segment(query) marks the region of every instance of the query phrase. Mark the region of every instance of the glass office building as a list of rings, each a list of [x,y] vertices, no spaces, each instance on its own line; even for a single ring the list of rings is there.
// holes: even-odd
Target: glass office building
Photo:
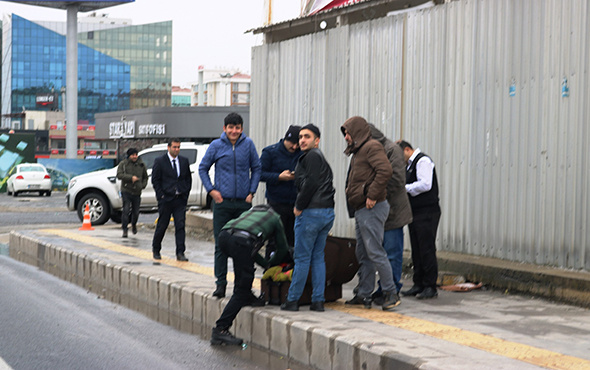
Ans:
[[[78,123],[94,124],[94,113],[150,107],[171,106],[171,69],[172,21],[134,26],[123,20],[93,19],[89,17],[87,23],[80,17],[78,27]],[[2,49],[2,127],[9,125],[13,128],[18,122],[18,114],[24,110],[63,110],[66,84],[66,22],[33,22],[13,14],[4,17],[2,25],[3,36]]]

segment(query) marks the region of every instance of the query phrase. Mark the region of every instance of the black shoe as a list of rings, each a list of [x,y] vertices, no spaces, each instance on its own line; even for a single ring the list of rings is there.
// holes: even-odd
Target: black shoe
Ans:
[[[408,290],[400,292],[404,296],[415,296],[423,291],[424,289],[423,287],[416,285],[413,286],[413,287]]]
[[[188,262],[189,261],[184,254],[185,253],[179,253],[181,254],[177,254],[177,261],[186,262]]]
[[[345,302],[345,304],[350,305],[364,305],[364,308],[370,309],[372,305],[372,301],[371,298],[362,298],[357,295],[356,295],[351,299]]]
[[[310,306],[310,311],[324,312],[325,311],[324,306],[324,302],[320,301],[316,302],[312,302]]]
[[[382,306],[384,301],[383,292],[380,290],[378,290],[378,291],[372,294],[371,297],[373,303],[377,305]]]
[[[281,310],[288,311],[299,311],[298,301],[288,301],[288,300],[282,304],[280,308]]]
[[[213,296],[219,299],[225,297],[226,287],[224,286],[217,286],[215,291],[213,292]]]
[[[219,345],[223,344],[230,345],[242,345],[243,340],[234,336],[226,329],[219,329],[215,326],[212,330],[211,340],[210,341],[212,345]]]
[[[153,259],[157,260],[161,260],[162,259],[161,255],[159,251],[153,251]]]
[[[132,232],[134,235],[137,234],[137,227],[136,225],[132,225]]]
[[[419,299],[427,299],[436,298],[438,295],[437,290],[436,288],[428,287],[427,287],[420,293],[416,295],[416,298]]]
[[[128,236],[128,232],[127,230],[123,230],[122,237],[123,238],[127,238]]]
[[[393,292],[386,292],[383,296],[383,300],[382,309],[385,311],[389,311],[393,309],[395,307],[401,304],[401,301],[398,294]]]
[[[251,301],[249,305],[253,307],[262,307],[266,305],[266,302],[264,297],[262,294],[260,297],[256,297],[253,293],[251,296]]]

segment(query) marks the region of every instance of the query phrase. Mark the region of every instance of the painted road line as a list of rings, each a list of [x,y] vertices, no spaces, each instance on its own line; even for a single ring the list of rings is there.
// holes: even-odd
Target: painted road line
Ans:
[[[552,369],[590,369],[590,361],[514,342],[508,341],[491,336],[470,331],[451,326],[420,319],[396,313],[379,310],[359,308],[347,306],[341,301],[327,303],[325,307],[362,318],[429,336],[465,346],[474,348],[505,357]]]
[[[119,253],[132,256],[143,259],[153,260],[152,252],[131,247],[127,247],[116,243],[110,242],[100,238],[84,235],[69,231],[60,229],[45,229],[40,231],[80,242]],[[214,268],[204,266],[191,262],[182,262],[178,261],[174,258],[169,258],[162,255],[162,260],[158,260],[157,263],[172,266],[203,275],[214,277]],[[253,283],[253,288],[260,290],[260,281],[257,278]],[[234,274],[228,271],[227,277],[228,281],[234,281]]]

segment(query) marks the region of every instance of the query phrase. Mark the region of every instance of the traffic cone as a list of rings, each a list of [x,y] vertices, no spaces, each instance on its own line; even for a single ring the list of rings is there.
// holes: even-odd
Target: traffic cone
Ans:
[[[82,227],[79,228],[79,230],[94,230],[94,229],[91,225],[89,209],[89,204],[86,204],[86,207],[84,212],[83,223]]]

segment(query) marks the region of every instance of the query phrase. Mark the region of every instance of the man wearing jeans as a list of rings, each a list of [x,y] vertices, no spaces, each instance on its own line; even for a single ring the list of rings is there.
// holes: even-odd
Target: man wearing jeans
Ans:
[[[344,153],[352,157],[346,183],[346,196],[349,215],[355,217],[356,238],[357,242],[355,252],[360,265],[359,270],[359,288],[357,294],[345,304],[362,305],[366,308],[371,308],[371,294],[375,285],[375,271],[378,271],[383,291],[383,297],[382,310],[390,310],[401,303],[393,280],[392,269],[386,252],[382,245],[384,234],[384,225],[389,213],[389,205],[386,198],[387,192],[387,184],[392,174],[392,169],[382,145],[372,138],[369,126],[364,118],[356,116],[349,119],[342,125],[341,130],[348,145]]]
[[[324,307],[325,276],[326,272],[324,254],[326,239],[334,221],[334,201],[333,174],[331,168],[318,148],[320,140],[320,130],[313,123],[302,127],[299,133],[299,145],[303,154],[300,158],[295,171],[295,183],[298,193],[293,211],[296,217],[294,230],[295,234],[294,259],[295,262],[291,284],[288,293],[286,302],[281,305],[281,310],[298,311],[298,301],[302,294],[311,267],[312,279],[312,302],[309,310],[323,312]]]

